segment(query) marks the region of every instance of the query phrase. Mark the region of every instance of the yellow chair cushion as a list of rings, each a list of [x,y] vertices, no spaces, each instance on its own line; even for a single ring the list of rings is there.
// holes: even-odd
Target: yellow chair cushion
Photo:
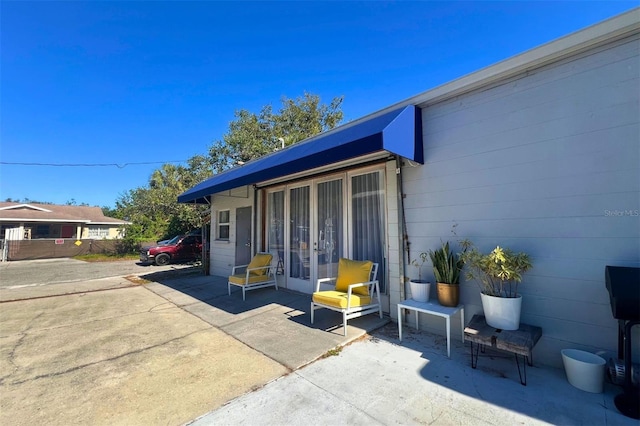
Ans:
[[[352,284],[363,283],[370,281],[370,276],[373,265],[373,262],[369,261],[357,261],[341,258],[340,257],[338,267],[338,276],[337,276],[335,289],[338,291],[347,292],[348,290],[348,286]],[[368,295],[369,287],[358,287],[353,289],[352,293],[363,295]]]
[[[338,291],[322,291],[313,293],[312,300],[317,303],[338,308],[347,308],[348,297],[346,293]],[[371,297],[352,293],[351,298],[351,307],[365,306],[371,303]]]
[[[243,285],[255,283],[259,282],[268,281],[269,277],[265,275],[256,275],[249,273],[248,283],[247,280],[246,274],[238,274],[230,276],[229,277],[228,281],[234,284]]]
[[[247,267],[247,269],[258,268],[263,268],[267,266],[271,263],[272,259],[272,254],[256,254],[253,258],[250,263]],[[249,272],[252,274],[259,275],[265,275],[267,271],[267,268]]]

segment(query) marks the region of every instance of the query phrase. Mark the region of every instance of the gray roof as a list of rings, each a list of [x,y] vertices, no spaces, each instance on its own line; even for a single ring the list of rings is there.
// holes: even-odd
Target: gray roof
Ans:
[[[5,222],[14,222],[18,221],[33,222],[65,222],[86,223],[108,225],[121,225],[130,224],[130,222],[105,216],[100,207],[81,206],[32,203],[0,202],[0,221]]]

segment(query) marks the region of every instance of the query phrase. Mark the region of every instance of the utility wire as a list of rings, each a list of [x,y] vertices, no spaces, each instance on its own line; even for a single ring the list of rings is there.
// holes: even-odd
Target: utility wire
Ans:
[[[108,167],[113,166],[117,167],[121,169],[129,165],[146,165],[155,164],[178,163],[183,163],[189,160],[173,160],[175,161],[151,162],[132,162],[117,164],[119,163],[40,163],[18,162],[8,162],[0,161],[0,165],[9,165],[32,166],[39,166],[62,167]]]

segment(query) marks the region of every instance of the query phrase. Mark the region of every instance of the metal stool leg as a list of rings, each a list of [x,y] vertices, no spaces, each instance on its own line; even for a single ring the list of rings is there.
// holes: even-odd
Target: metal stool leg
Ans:
[[[518,354],[515,354],[516,362],[518,369],[521,385],[526,386],[527,379],[526,376],[526,369],[527,363],[529,363],[528,357],[523,355],[523,373],[525,374],[522,374],[520,367],[518,356]],[[523,375],[524,377],[524,382],[523,379]]]
[[[479,354],[479,350],[482,345],[478,344],[476,344],[475,358],[474,355],[474,344],[472,340],[471,345],[471,365],[474,370],[477,366],[478,358]]]

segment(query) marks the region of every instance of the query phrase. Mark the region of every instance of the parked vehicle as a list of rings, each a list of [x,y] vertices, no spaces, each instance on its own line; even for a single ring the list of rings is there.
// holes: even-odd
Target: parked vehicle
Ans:
[[[189,234],[191,235],[180,235],[151,247],[142,248],[140,252],[140,258],[141,262],[150,262],[159,265],[165,265],[174,262],[184,262],[200,260],[202,252],[202,237],[198,235]]]

